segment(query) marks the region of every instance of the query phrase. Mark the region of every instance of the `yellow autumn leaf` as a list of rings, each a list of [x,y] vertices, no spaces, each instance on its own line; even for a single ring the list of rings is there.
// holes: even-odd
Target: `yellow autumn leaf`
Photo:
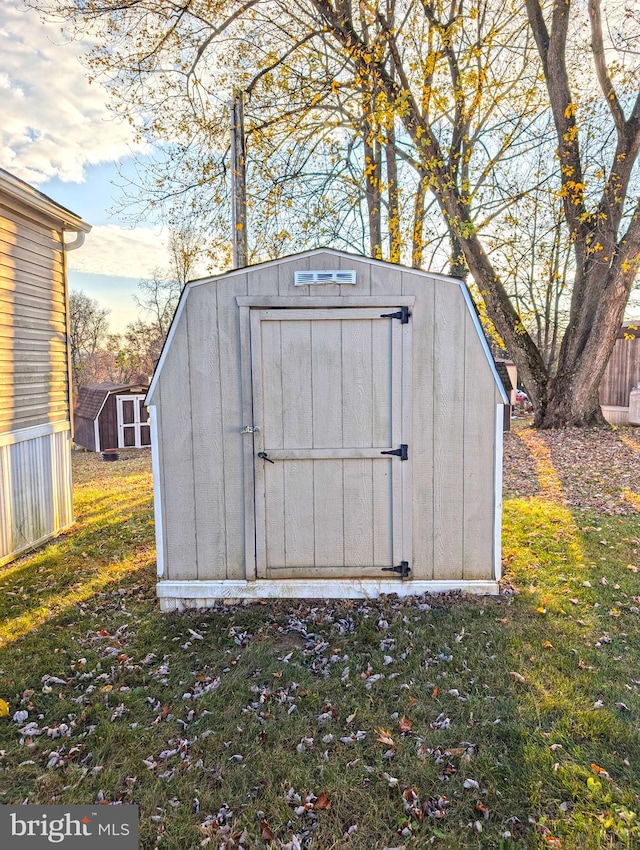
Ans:
[[[379,728],[381,729],[376,730],[378,737],[375,739],[379,742],[391,747],[395,746],[394,742],[389,731],[383,728]]]
[[[9,716],[10,711],[8,702],[3,699],[0,699],[0,717],[4,717]]]

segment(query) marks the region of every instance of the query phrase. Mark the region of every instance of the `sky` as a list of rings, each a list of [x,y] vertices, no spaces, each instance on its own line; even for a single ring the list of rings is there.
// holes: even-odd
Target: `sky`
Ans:
[[[56,24],[43,24],[34,10],[25,10],[14,0],[0,0],[0,166],[43,192],[53,200],[82,217],[92,228],[83,247],[67,254],[70,289],[80,289],[109,309],[111,330],[119,333],[139,314],[132,297],[140,279],[150,277],[155,269],[168,267],[167,232],[149,223],[139,224],[133,228],[112,212],[121,194],[122,175],[133,168],[134,156],[144,156],[147,151],[134,139],[132,127],[112,117],[107,107],[107,93],[98,85],[89,83],[80,59],[89,45],[67,39]]]

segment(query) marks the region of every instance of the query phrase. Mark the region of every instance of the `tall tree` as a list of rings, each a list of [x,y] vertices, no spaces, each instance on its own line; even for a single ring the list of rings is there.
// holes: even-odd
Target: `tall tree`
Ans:
[[[192,275],[199,257],[202,236],[194,225],[188,222],[188,215],[187,222],[183,220],[180,227],[174,227],[169,234],[169,266],[168,270],[156,269],[150,278],[141,280],[138,285],[138,294],[133,296],[140,313],[139,318],[127,325],[123,336],[111,338],[111,349],[114,353],[114,367],[121,381],[145,380],[151,376],[159,358],[183,288]],[[175,208],[172,214],[176,215]]]
[[[148,120],[144,131],[164,141],[175,140],[155,189],[167,197],[202,192],[219,212],[224,199],[225,158],[217,91],[239,86],[249,92],[249,141],[256,154],[252,181],[259,187],[252,202],[262,244],[305,244],[329,232],[355,243],[359,215],[374,254],[380,253],[386,227],[390,257],[419,257],[429,195],[435,199],[450,246],[451,272],[472,275],[488,315],[515,359],[535,407],[539,426],[602,424],[597,391],[638,267],[640,252],[640,202],[632,188],[640,144],[640,86],[624,51],[637,42],[637,19],[632,15],[616,30],[616,0],[603,3],[612,16],[605,28],[602,0],[526,0],[525,6],[505,0],[319,0],[259,0],[206,2],[146,0],[35,0],[40,7],[53,4],[82,25],[105,19],[105,42],[94,56],[94,68],[107,74],[119,109],[132,116],[144,108]],[[504,164],[533,150],[548,113],[558,158],[547,163],[547,180],[554,184],[572,251],[573,287],[566,331],[551,366],[525,324],[491,255],[492,243],[515,199],[532,188],[521,184],[514,195],[505,189]],[[602,126],[597,141],[588,135],[594,114]],[[399,190],[412,186],[410,197]]]
[[[69,338],[73,385],[77,388],[101,379],[102,367],[100,353],[107,340],[109,328],[108,323],[109,310],[100,306],[99,302],[79,290],[72,290],[69,299],[69,317],[70,333]]]

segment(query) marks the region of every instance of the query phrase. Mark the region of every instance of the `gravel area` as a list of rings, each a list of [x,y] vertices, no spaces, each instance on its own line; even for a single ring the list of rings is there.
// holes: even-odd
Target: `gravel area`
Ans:
[[[551,464],[562,485],[564,503],[570,506],[612,515],[634,514],[640,511],[640,429],[622,428],[615,430],[592,430],[570,429],[554,431],[528,431],[523,423],[518,422],[512,431],[504,435],[504,498],[533,496],[541,492],[537,471],[538,466]],[[525,444],[530,433],[531,438],[529,447]]]

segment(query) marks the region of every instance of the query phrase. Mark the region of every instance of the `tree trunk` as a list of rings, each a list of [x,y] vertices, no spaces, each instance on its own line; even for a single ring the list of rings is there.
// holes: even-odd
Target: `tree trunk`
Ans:
[[[561,373],[549,380],[548,401],[546,407],[535,412],[534,425],[539,428],[546,429],[572,427],[606,427],[607,423],[602,413],[598,396],[598,387],[594,390],[591,382],[579,370],[571,374]]]

